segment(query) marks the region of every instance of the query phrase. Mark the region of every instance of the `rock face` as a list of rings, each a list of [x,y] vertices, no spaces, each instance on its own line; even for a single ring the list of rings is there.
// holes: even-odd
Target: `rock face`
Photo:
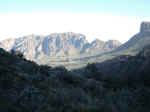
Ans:
[[[85,54],[89,54],[92,52],[93,55],[98,52],[101,53],[107,52],[112,50],[116,48],[121,45],[121,43],[117,41],[113,41],[113,40],[106,42],[101,41],[97,39],[91,43],[89,43],[84,35],[70,32],[66,33],[54,33],[50,35],[46,36],[44,36],[30,35],[15,39],[10,39],[0,42],[0,46],[8,51],[12,49],[19,51],[21,51],[26,57],[27,58],[31,60],[36,60],[42,57],[44,58],[45,56],[48,57],[60,57],[75,56],[79,56]]]
[[[133,53],[137,53],[141,50],[146,46],[150,44],[150,22],[143,22],[141,23],[140,32],[135,35],[128,41],[124,44],[117,48],[114,52],[121,52],[121,55],[124,51],[124,53],[126,52],[127,54],[130,53],[128,54]]]
[[[142,22],[141,25],[140,31],[141,33],[150,32],[150,22]]]
[[[81,34],[77,34],[69,32],[70,33],[56,34],[52,34],[43,39],[42,45],[42,49],[43,53],[49,56],[66,56],[75,55],[81,51],[83,49],[84,45],[88,43],[86,39],[85,40],[85,36]]]
[[[8,51],[12,49],[15,43],[15,39],[9,39],[5,40],[1,42],[0,43],[0,47],[4,48],[6,48],[4,49]]]
[[[90,43],[88,47],[85,49],[84,49],[86,53],[95,54],[100,54],[112,51],[113,50],[120,46],[121,44],[119,41],[115,40],[109,40],[105,42],[98,39],[95,39],[94,41]]]

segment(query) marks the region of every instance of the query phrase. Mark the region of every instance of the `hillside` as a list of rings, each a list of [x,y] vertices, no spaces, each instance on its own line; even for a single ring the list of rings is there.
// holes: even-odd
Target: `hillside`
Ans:
[[[150,47],[148,46],[143,49],[140,53],[135,56],[130,56],[123,58],[123,62],[119,57],[112,60],[104,64],[104,68],[107,67],[112,66],[111,70],[104,70],[101,66],[93,64],[89,64],[84,68],[79,70],[73,71],[69,71],[63,67],[58,67],[54,68],[44,65],[38,65],[31,61],[26,60],[20,53],[15,52],[9,53],[0,48],[0,111],[3,112],[102,112],[148,112],[150,109],[150,93],[149,95],[150,87],[149,67],[150,63]],[[132,68],[125,69],[130,66]],[[122,69],[119,68],[122,67]]]
[[[124,56],[123,57],[134,56],[140,52],[144,47],[150,44],[150,22],[142,22],[140,26],[140,29],[139,33],[136,34],[130,39],[125,43],[116,48],[116,49],[109,52],[105,53],[101,55],[98,55],[93,58],[89,58],[88,62],[90,63],[101,62],[112,59],[116,57],[121,56],[120,58],[122,59],[122,55],[126,55]],[[111,65],[110,66],[111,68]],[[114,66],[115,68],[115,65]]]
[[[142,22],[140,28],[140,32],[136,34],[128,41],[124,44],[117,48],[114,52],[119,53],[126,53],[128,54],[137,53],[141,50],[146,46],[150,44],[150,22]]]
[[[148,74],[150,71],[149,67],[150,65],[150,58],[149,60],[150,52],[150,45],[147,46],[142,49],[136,56],[124,55],[119,56],[114,58],[110,60],[105,61],[102,63],[98,63],[97,66],[101,71],[104,74],[108,74],[109,77],[118,79],[118,80],[122,79],[124,80],[133,79],[133,83],[134,82],[137,80],[142,80],[137,78],[142,78],[144,78],[142,77],[146,74],[147,79],[142,79],[145,80],[145,83],[150,83],[146,81],[150,79],[148,78],[150,78]]]

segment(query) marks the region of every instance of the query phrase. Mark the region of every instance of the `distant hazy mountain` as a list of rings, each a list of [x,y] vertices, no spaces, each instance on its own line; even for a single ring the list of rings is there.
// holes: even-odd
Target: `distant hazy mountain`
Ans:
[[[70,32],[66,33],[56,33],[46,36],[42,36],[32,35],[21,37],[22,38],[3,40],[5,41],[0,42],[0,47],[1,47],[9,51],[9,50],[14,49],[14,50],[21,51],[28,59],[33,60],[43,59],[49,57],[71,57],[73,56],[80,57],[80,55],[94,55],[99,53],[103,53],[114,50],[116,48],[121,45],[121,43],[115,40],[111,40],[106,42],[102,41],[101,41],[97,39],[90,43],[87,41],[85,36],[84,35]]]
[[[131,52],[133,53],[137,53],[145,47],[145,46],[150,44],[150,22],[143,22],[141,23],[140,32],[135,35],[127,42],[116,49],[115,52],[128,53],[130,54]]]

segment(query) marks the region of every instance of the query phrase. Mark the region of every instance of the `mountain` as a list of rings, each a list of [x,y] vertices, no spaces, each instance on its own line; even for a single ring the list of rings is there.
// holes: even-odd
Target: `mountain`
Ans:
[[[142,22],[140,28],[140,32],[135,35],[128,41],[122,45],[118,41],[114,40],[110,40],[106,42],[96,39],[90,43],[87,41],[85,36],[84,35],[71,32],[65,33],[54,33],[50,35],[46,36],[43,36],[31,35],[15,39],[10,39],[0,42],[0,47],[1,47],[9,51],[10,50],[12,49],[20,51],[24,54],[27,59],[36,61],[39,64],[46,64],[52,66],[60,66],[62,65],[70,69],[80,68],[87,65],[88,63],[101,62],[114,58],[121,55],[131,55],[133,56],[140,52],[144,47],[150,44],[150,22]]]
[[[93,54],[100,54],[112,51],[113,50],[120,46],[121,44],[119,41],[115,40],[109,40],[105,42],[98,39],[94,39],[96,40],[92,41],[90,45],[88,45],[90,46],[85,49],[88,53]]]
[[[134,35],[133,37],[131,37],[131,39],[128,40],[127,42],[121,45],[114,50],[113,50],[109,52],[107,52],[102,54],[96,55],[93,57],[84,58],[84,59],[82,59],[82,61],[80,63],[82,63],[85,66],[86,64],[88,64],[88,63],[95,63],[96,62],[97,63],[97,62],[103,62],[107,60],[110,60],[116,57],[121,56],[120,58],[122,59],[122,55],[124,59],[124,55],[125,57],[128,57],[128,56],[134,56],[139,53],[144,47],[150,44],[150,22],[142,22],[140,26],[140,31],[139,31],[140,32]],[[120,71],[117,69],[117,67],[119,67],[120,66],[119,63],[117,67],[115,66],[115,63],[114,64],[110,64],[110,66],[102,68],[104,69],[106,68],[107,69],[111,68],[111,67],[116,67],[117,71]],[[110,71],[112,71],[112,72],[116,70],[110,69]],[[114,65],[114,66],[111,66]],[[80,67],[82,67],[80,66]],[[115,62],[116,62],[116,61]],[[106,73],[107,74],[107,73]],[[109,73],[108,73],[109,74]]]
[[[25,56],[28,59],[36,61],[39,63],[46,63],[44,60],[53,58],[53,62],[55,57],[56,60],[58,61],[64,58],[71,58],[76,57],[74,58],[79,58],[83,56],[89,56],[107,52],[114,50],[116,48],[121,45],[121,43],[117,41],[113,40],[107,41],[108,42],[101,41],[97,39],[90,43],[87,41],[85,35],[69,32],[65,33],[54,33],[50,35],[46,36],[44,36],[30,35],[15,39],[10,39],[0,42],[0,47],[5,49],[8,51],[12,49],[16,51],[21,51]]]
[[[115,52],[119,53],[120,52],[122,53],[120,54],[125,53],[129,54],[133,53],[137,53],[145,47],[145,46],[150,44],[150,22],[142,22],[140,28],[140,32],[135,35],[128,41],[127,42],[116,49],[115,48]]]
[[[110,73],[113,78],[113,76],[116,77],[120,78],[118,77],[124,77],[124,80],[130,77],[136,76],[138,74],[144,75],[144,73],[149,72],[150,72],[149,70],[150,62],[150,58],[149,60],[150,54],[150,45],[149,45],[145,47],[138,53],[138,54],[134,56],[126,55],[121,55],[114,58],[110,60],[107,60],[101,63],[98,63],[97,65],[100,70],[101,68],[101,72],[109,75]],[[118,74],[118,76],[116,75],[114,74]]]
[[[16,52],[7,52],[0,48],[0,109],[1,112],[148,112],[150,109],[150,71],[149,67],[150,65],[150,46],[143,49],[140,53],[135,56],[124,56],[118,57],[108,62],[104,62],[103,67],[98,64],[89,64],[84,68],[79,71],[69,71],[63,67],[55,67],[55,68],[45,65],[39,65],[34,62],[27,60],[21,55]]]
[[[19,38],[12,40],[14,39],[3,40],[5,41],[1,42],[1,47],[6,49],[7,50],[13,49],[16,50],[21,51],[27,58],[32,60],[37,59],[42,55],[53,56],[61,56],[74,55],[78,53],[82,50],[83,46],[83,45],[89,43],[85,40],[85,36],[80,34],[68,33],[64,33],[60,34],[53,34],[46,36],[42,36],[32,35],[26,36]],[[10,46],[7,46],[8,45]]]

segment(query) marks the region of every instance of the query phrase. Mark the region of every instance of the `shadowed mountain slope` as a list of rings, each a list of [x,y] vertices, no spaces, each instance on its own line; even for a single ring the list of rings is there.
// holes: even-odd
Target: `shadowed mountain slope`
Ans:
[[[110,67],[111,71],[103,69],[100,65],[88,64],[84,69],[77,71],[69,71],[63,67],[58,67],[54,68],[44,65],[37,65],[36,63],[26,60],[21,53],[15,52],[9,53],[0,48],[0,111],[3,112],[148,112],[150,109],[150,79],[149,75],[150,71],[149,67],[150,65],[150,47],[148,46],[142,50],[139,54],[133,57],[129,56],[115,58],[109,62],[105,62],[104,67]],[[126,69],[130,66],[131,68]]]

